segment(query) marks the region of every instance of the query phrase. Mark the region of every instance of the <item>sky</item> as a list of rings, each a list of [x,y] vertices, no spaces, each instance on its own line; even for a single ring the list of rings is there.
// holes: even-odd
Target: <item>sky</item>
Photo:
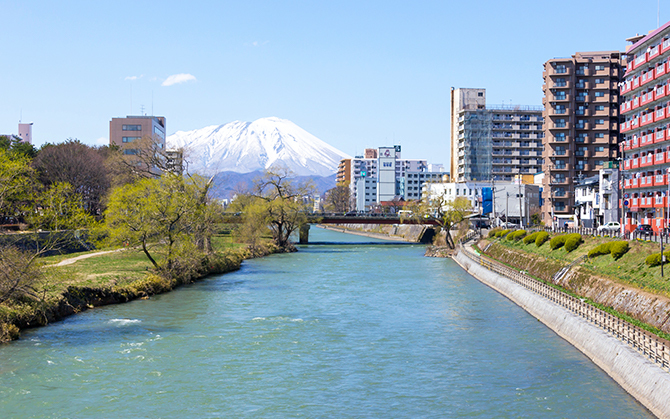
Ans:
[[[287,1],[76,1],[0,0],[1,29],[0,40],[0,134],[18,134],[18,121],[33,122],[33,144],[59,143],[71,138],[92,145],[108,144],[110,118],[141,114],[166,116],[168,134],[236,121],[249,121],[272,116],[289,120],[348,155],[360,155],[365,148],[401,144],[403,157],[449,165],[451,87],[487,88],[487,104],[542,105],[542,64],[551,58],[572,56],[577,51],[625,50],[628,36],[647,33],[670,20],[670,0],[502,1],[395,1],[391,0]]]

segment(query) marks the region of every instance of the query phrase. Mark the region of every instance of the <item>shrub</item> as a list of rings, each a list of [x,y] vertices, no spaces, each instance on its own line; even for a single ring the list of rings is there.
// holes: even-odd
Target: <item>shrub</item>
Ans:
[[[498,231],[495,236],[496,237],[504,237],[512,230],[508,229],[506,229],[504,230]]]
[[[588,252],[588,257],[591,258],[596,257],[602,255],[610,254],[611,250],[611,245],[615,242],[606,242],[599,245],[592,249]]]
[[[603,243],[596,247],[592,249],[588,252],[588,257],[591,258],[596,257],[602,255],[611,254],[614,260],[617,260],[629,251],[629,245],[627,241],[615,241],[613,242],[607,242]],[[659,256],[659,260],[658,264],[660,264],[660,253]]]
[[[629,245],[627,241],[615,241],[610,244],[610,252],[614,260],[618,260],[620,258],[626,253],[629,251]]]
[[[523,238],[523,242],[524,244],[528,244],[535,241],[540,232],[535,232],[531,234],[526,236]]]
[[[540,232],[539,232],[537,237],[536,238],[535,243],[537,247],[541,247],[549,238],[549,234],[547,232],[543,231],[542,231]]]
[[[507,240],[512,241],[518,241],[527,234],[525,230],[518,230],[513,232],[512,232],[507,235]]]
[[[488,237],[490,238],[494,238],[498,232],[502,230],[502,228],[501,227],[497,227],[492,229],[488,232]]]
[[[577,249],[582,242],[582,236],[578,233],[574,233],[572,234],[568,234],[566,238],[564,246],[566,251],[568,252],[572,252],[573,250]]]
[[[645,263],[649,266],[652,267],[659,266],[661,263],[661,253],[655,253],[651,255],[650,255],[645,259]],[[670,259],[670,251],[662,253],[664,254],[666,259],[666,264]]]
[[[550,241],[550,246],[551,250],[555,250],[563,246],[564,245],[567,238],[567,235],[560,235],[553,237]]]

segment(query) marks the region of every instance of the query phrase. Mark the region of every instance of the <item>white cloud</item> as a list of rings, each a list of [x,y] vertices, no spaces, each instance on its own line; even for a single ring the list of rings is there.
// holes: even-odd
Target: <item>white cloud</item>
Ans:
[[[129,81],[133,81],[143,77],[143,75],[139,75],[141,76],[128,76],[123,80]]]
[[[104,137],[101,137],[97,139],[96,138],[95,143],[98,145],[106,145],[110,142],[109,141],[108,139]]]
[[[244,44],[249,46],[256,47],[257,47],[265,45],[269,43],[269,41],[265,41],[261,42],[257,41],[252,41],[254,42]]]
[[[181,74],[170,75],[162,84],[162,86],[170,86],[176,84],[184,83],[190,81],[197,81],[196,77],[190,74],[186,73],[179,73]]]

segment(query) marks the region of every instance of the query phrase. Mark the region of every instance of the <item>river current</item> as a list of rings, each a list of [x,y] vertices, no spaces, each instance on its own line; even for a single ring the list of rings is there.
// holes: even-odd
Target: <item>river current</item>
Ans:
[[[510,301],[471,277],[450,259],[423,258],[424,246],[377,242],[367,238],[312,228],[310,241],[322,243],[300,247],[300,252],[245,261],[241,270],[206,280],[151,299],[93,309],[46,327],[24,332],[20,340],[0,347],[0,418],[261,418],[272,417],[341,418],[447,418],[454,417],[645,418],[653,416],[585,356]]]

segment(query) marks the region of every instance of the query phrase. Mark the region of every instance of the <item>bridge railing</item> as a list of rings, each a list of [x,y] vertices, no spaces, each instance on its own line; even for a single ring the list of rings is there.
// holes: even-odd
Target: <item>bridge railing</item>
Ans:
[[[469,246],[460,246],[463,253],[471,260],[487,269],[495,272],[573,312],[599,327],[603,330],[632,347],[666,371],[670,372],[670,342],[592,305],[579,298],[574,297],[568,294],[498,262],[475,253]]]

